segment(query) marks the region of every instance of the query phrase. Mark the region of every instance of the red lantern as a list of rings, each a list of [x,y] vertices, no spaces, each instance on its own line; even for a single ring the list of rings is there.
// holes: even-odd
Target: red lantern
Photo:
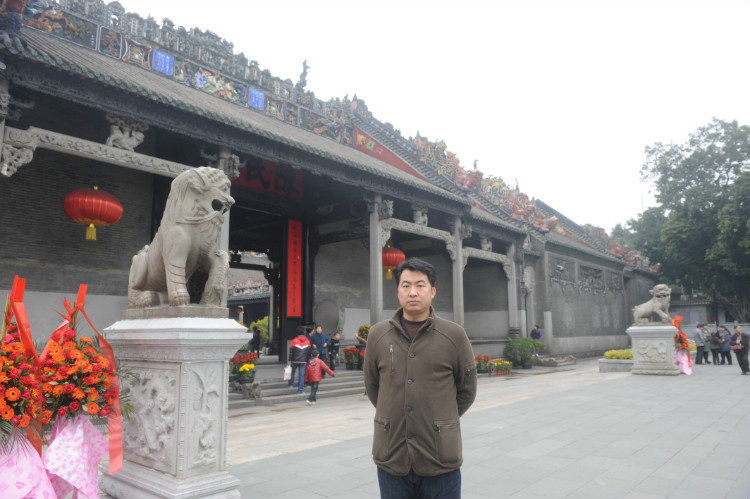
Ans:
[[[96,240],[96,226],[108,226],[118,222],[123,213],[123,208],[120,202],[113,195],[95,189],[82,188],[69,193],[64,200],[63,208],[68,217],[77,223],[88,226],[86,232],[86,240]]]
[[[383,266],[386,270],[386,279],[392,279],[392,272],[399,264],[405,260],[405,254],[400,250],[396,248],[392,248],[389,246],[383,250],[382,255],[382,260]]]

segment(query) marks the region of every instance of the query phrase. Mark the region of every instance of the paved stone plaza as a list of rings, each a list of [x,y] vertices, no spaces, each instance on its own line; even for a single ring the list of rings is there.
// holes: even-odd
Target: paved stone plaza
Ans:
[[[500,378],[480,377],[477,402],[462,419],[464,463],[462,470],[464,499],[548,499],[557,498],[616,499],[688,499],[750,499],[750,377],[741,375],[738,366],[699,365],[692,376],[637,376],[626,373],[599,373],[596,360],[583,360],[576,367],[557,370],[536,367],[522,375]],[[226,469],[243,481],[240,490],[243,498],[287,499],[350,498],[379,498],[379,494],[371,451],[374,409],[364,395],[321,400],[311,408],[302,403],[257,409],[251,414],[229,418]],[[269,373],[281,370],[281,366],[263,366]]]

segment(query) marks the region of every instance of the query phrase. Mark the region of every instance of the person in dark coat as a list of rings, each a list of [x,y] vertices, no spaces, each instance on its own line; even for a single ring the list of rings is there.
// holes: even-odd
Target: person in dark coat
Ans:
[[[750,348],[750,335],[742,332],[741,326],[737,325],[735,328],[735,333],[731,338],[731,346],[736,355],[737,361],[742,371],[742,375],[746,375],[750,374],[750,368],[748,365],[748,351]]]

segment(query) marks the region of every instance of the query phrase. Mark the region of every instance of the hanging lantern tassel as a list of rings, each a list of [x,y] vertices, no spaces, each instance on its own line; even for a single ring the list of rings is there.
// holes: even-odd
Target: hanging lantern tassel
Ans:
[[[382,257],[383,266],[386,270],[386,279],[393,279],[392,269],[393,271],[399,264],[405,260],[405,254],[400,250],[396,248],[392,248],[389,246],[383,250]]]
[[[64,210],[68,217],[77,223],[87,226],[86,233],[86,240],[96,240],[96,226],[109,226],[119,221],[123,213],[123,207],[117,198],[94,187],[94,189],[85,188],[76,190],[68,194],[63,203]]]

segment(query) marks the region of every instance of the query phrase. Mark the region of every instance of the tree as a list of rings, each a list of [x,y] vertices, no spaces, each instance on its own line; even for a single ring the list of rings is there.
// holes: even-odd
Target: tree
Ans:
[[[269,330],[269,318],[270,317],[266,316],[262,318],[255,321],[251,323],[249,327],[249,331],[252,331],[255,326],[260,330],[261,344],[262,344],[268,341],[269,337],[268,328]]]
[[[742,322],[750,321],[750,201],[750,126],[714,119],[710,123],[693,133],[686,144],[655,144],[646,148],[646,160],[641,171],[642,179],[653,181],[659,206],[646,211],[637,219],[628,222],[632,244],[652,260],[662,262],[662,274],[671,282],[716,295],[721,304]]]

